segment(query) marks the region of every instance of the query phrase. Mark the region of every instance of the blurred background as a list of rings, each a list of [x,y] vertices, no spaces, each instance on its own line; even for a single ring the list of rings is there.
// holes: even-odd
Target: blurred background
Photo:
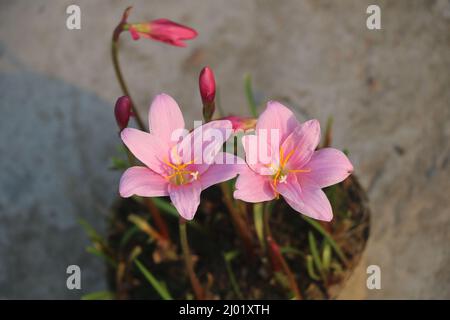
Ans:
[[[252,75],[257,94],[262,100],[277,99],[292,107],[301,119],[318,118],[324,128],[328,116],[334,116],[334,146],[348,149],[357,174],[368,193],[372,210],[372,228],[364,265],[375,264],[381,267],[381,290],[368,290],[362,294],[368,298],[450,298],[450,4],[449,0],[378,1],[315,1],[311,0],[195,1],[49,1],[0,1],[0,299],[41,298],[78,299],[81,295],[106,288],[103,263],[85,251],[88,239],[76,220],[81,217],[105,231],[110,204],[118,194],[119,172],[109,170],[110,160],[120,143],[113,115],[113,104],[121,92],[115,77],[110,56],[110,35],[128,4],[134,6],[129,21],[136,22],[164,17],[194,27],[200,35],[183,49],[145,40],[134,42],[127,33],[121,36],[120,61],[135,100],[145,115],[154,94],[167,92],[178,101],[191,127],[194,119],[201,119],[201,104],[197,86],[199,70],[209,64],[216,74],[222,108],[237,115],[247,115],[242,79],[246,72]],[[82,273],[82,290],[68,290],[66,286],[66,267],[72,264],[80,265]],[[66,7],[75,3],[81,7],[81,30],[67,30]],[[368,30],[366,9],[372,3],[381,7],[381,30]]]

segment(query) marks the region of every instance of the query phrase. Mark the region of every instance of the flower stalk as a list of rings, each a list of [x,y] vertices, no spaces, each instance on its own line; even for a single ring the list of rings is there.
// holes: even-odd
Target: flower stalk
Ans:
[[[132,99],[131,98],[130,93],[127,86],[122,73],[119,62],[118,57],[118,36],[121,32],[115,31],[124,26],[120,23],[114,32],[111,47],[111,51],[113,64],[116,76],[122,91],[124,95],[128,96],[130,100],[131,104],[132,111],[138,125],[141,130],[146,130],[143,122]]]
[[[151,198],[145,198],[145,201],[152,217],[161,235],[166,241],[170,241],[170,237],[168,227],[159,210],[154,203]]]
[[[195,273],[192,259],[189,247],[187,235],[186,224],[186,220],[180,216],[179,223],[179,228],[180,242],[187,273],[188,273],[192,288],[197,299],[201,300],[205,299],[205,292],[200,282]]]

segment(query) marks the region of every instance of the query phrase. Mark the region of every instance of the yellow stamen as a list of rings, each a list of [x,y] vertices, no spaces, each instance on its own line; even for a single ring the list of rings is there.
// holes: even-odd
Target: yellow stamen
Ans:
[[[280,165],[276,166],[272,164],[266,166],[269,167],[275,172],[272,180],[272,185],[276,194],[277,198],[279,197],[279,192],[278,194],[277,187],[278,183],[287,183],[287,178],[289,173],[306,173],[311,171],[311,169],[289,169],[285,170],[285,166],[292,156],[294,155],[296,148],[292,149],[285,157],[284,151],[282,147],[280,147],[279,154],[279,164]]]
[[[290,151],[284,160],[283,166],[285,165],[294,153],[295,151],[295,149],[294,149]]]
[[[189,165],[193,163],[193,161],[190,161],[183,164],[180,164],[176,165],[166,160],[162,161],[167,165],[174,170],[170,175],[166,176],[166,179],[170,180],[175,177],[175,183],[178,184],[183,184],[186,182],[185,175],[192,175],[194,180],[198,180],[198,171],[194,171],[184,169]]]

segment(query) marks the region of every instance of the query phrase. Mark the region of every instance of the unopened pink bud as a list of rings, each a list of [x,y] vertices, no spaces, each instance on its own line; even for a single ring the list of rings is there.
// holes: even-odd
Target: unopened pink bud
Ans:
[[[116,103],[114,112],[115,114],[116,121],[120,129],[121,130],[122,130],[128,126],[129,119],[132,114],[132,110],[131,101],[129,97],[127,96],[123,96],[119,98],[118,99]]]
[[[201,72],[199,78],[199,84],[200,92],[203,103],[209,103],[213,102],[215,98],[216,88],[215,79],[213,71],[208,67],[204,67]]]

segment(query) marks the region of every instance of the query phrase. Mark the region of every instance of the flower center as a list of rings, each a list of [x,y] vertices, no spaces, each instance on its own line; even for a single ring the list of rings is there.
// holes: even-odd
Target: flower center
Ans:
[[[169,166],[171,171],[170,175],[166,176],[167,179],[172,183],[176,185],[181,185],[189,183],[195,180],[198,180],[199,176],[199,172],[197,171],[187,170],[187,166],[193,163],[192,161],[187,163],[181,164],[174,164],[168,161],[164,161],[165,164]]]
[[[286,156],[282,147],[280,147],[279,156],[279,165],[271,164],[270,167],[274,173],[272,176],[272,184],[278,196],[277,187],[278,183],[286,183],[289,173],[295,173],[310,172],[310,169],[290,169],[286,168],[286,164],[295,152],[295,149],[292,149]]]

